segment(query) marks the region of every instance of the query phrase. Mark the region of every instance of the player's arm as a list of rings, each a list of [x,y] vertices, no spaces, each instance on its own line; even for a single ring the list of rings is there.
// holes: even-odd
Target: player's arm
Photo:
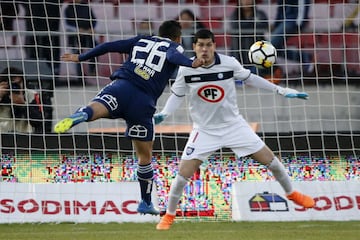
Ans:
[[[134,44],[142,37],[138,36],[136,37],[124,40],[120,40],[111,42],[106,42],[98,45],[92,49],[86,52],[81,54],[77,54],[65,53],[65,54],[61,56],[61,60],[71,62],[76,62],[85,61],[101,55],[103,55],[110,52],[129,53],[134,45]]]
[[[297,90],[290,88],[284,88],[280,86],[274,84],[268,81],[260,76],[251,73],[243,82],[247,85],[266,90],[276,92],[279,94],[288,98],[293,98],[308,99],[309,95],[305,92],[298,92]]]
[[[179,108],[183,101],[185,96],[186,96],[187,87],[184,78],[183,70],[184,72],[185,67],[179,67],[179,68],[175,81],[172,86],[171,89],[172,94],[170,96],[167,100],[164,107],[161,112],[154,115],[154,118],[155,124],[158,124],[165,120],[168,116],[172,114]]]
[[[177,110],[183,102],[184,98],[183,96],[177,96],[176,94],[172,93],[167,100],[165,105],[161,112],[154,115],[154,118],[155,124],[158,124],[165,120],[166,118]]]
[[[177,65],[195,68],[199,67],[203,65],[205,61],[202,59],[194,58],[196,59],[192,60],[187,57],[180,52],[177,48],[169,48],[167,52],[167,57],[168,61],[172,63]]]

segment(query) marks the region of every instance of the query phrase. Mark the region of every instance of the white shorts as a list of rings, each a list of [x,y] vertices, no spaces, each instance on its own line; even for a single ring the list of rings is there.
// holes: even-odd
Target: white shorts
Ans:
[[[239,121],[239,124],[234,124],[230,126],[225,128],[213,129],[205,129],[193,128],[186,145],[181,160],[188,160],[197,159],[202,161],[206,161],[211,154],[218,150],[222,148],[229,148],[239,157],[250,155],[257,152],[263,148],[265,144],[261,139],[248,124],[244,121]]]

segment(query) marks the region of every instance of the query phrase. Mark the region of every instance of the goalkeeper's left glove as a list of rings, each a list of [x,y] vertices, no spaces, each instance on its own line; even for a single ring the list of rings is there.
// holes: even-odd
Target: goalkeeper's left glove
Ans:
[[[166,117],[167,119],[168,115],[163,113],[162,113],[158,113],[154,115],[154,121],[156,125],[160,123],[165,120]]]
[[[306,92],[298,92],[297,90],[290,88],[285,88],[278,86],[277,91],[277,93],[284,96],[284,97],[291,98],[298,98],[306,100],[310,97],[309,96]]]

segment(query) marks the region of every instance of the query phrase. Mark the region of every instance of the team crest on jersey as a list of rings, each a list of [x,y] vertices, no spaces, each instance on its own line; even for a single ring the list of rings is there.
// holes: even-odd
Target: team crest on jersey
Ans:
[[[193,147],[189,147],[189,145],[186,149],[186,153],[187,155],[191,155],[194,151],[194,148]]]
[[[208,102],[215,103],[221,101],[224,97],[224,89],[221,87],[217,85],[205,85],[199,89],[197,93],[198,93],[199,97]]]

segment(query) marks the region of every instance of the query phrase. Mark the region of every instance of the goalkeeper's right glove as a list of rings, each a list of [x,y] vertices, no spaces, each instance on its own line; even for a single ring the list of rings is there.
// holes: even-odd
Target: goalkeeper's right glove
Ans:
[[[166,117],[167,119],[168,115],[163,113],[162,113],[158,113],[154,115],[154,121],[156,125],[160,123],[165,120]]]
[[[297,90],[290,88],[285,88],[278,86],[277,89],[277,93],[284,96],[284,97],[289,98],[298,98],[306,100],[309,98],[308,94],[305,92],[298,92]]]

